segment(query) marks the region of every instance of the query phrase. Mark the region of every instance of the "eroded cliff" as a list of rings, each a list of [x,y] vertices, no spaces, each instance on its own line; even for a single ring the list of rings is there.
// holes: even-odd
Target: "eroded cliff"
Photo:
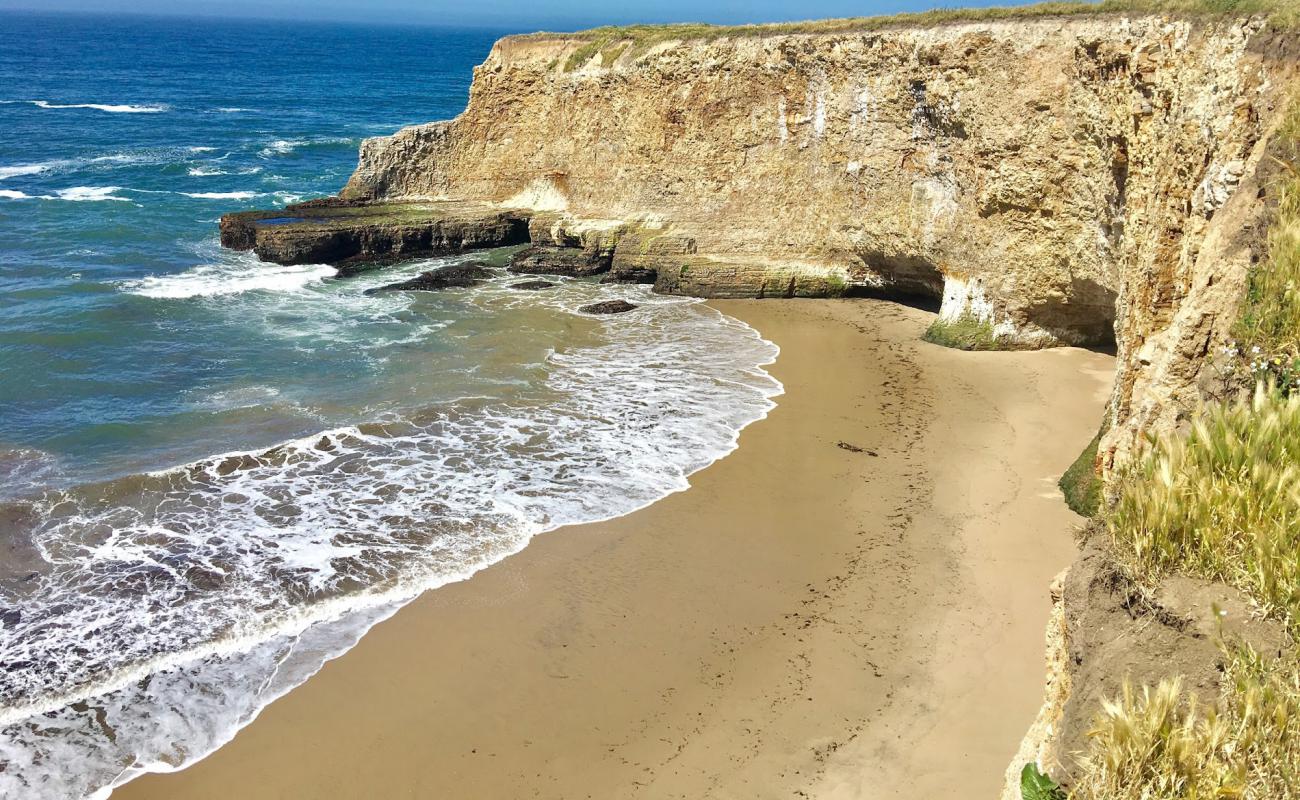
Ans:
[[[1004,344],[1098,343],[1109,339],[1122,272],[1160,272],[1161,265],[1193,257],[1214,213],[1232,194],[1270,117],[1275,86],[1264,54],[1252,44],[1263,23],[1251,20],[1206,24],[1156,18],[1101,17],[975,23],[852,34],[744,36],[662,41],[647,49],[628,39],[586,54],[584,37],[517,36],[500,41],[476,74],[467,110],[454,121],[414,127],[363,145],[360,166],[343,195],[371,199],[476,199],[551,213],[556,238],[638,234],[626,261],[654,260],[661,290],[728,296],[819,294],[871,289],[929,294],[943,300],[943,317],[970,315],[992,322]]]

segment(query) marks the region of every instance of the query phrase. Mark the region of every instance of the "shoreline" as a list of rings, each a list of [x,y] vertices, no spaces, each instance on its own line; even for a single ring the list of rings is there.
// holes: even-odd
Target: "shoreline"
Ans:
[[[758,796],[885,797],[950,789],[956,776],[977,795],[996,795],[1008,762],[1041,704],[1048,581],[1072,559],[1074,517],[1053,482],[1094,434],[1108,389],[1113,358],[1080,350],[963,354],[919,342],[930,314],[881,301],[716,301],[713,306],[751,325],[783,350],[770,372],[787,387],[776,408],[740,433],[740,448],[691,477],[692,487],[624,517],[555,531],[467,580],[429,592],[372,629],[358,645],[273,705],[222,749],[181,772],[145,775],[113,792],[123,798],[451,796],[646,797]]]

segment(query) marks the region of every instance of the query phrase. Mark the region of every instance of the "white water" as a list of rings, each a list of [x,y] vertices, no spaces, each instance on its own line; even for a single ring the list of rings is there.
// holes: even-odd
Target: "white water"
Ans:
[[[294,265],[286,266],[252,263],[246,259],[228,263],[199,265],[183,273],[145,278],[124,283],[123,288],[133,294],[158,299],[178,299],[242,293],[255,290],[286,291],[300,288],[336,274],[336,269],[326,265]]]
[[[533,535],[559,526],[623,515],[687,486],[687,476],[733,449],[740,429],[766,414],[781,387],[762,367],[774,360],[777,349],[746,326],[693,301],[652,296],[642,287],[601,288],[568,281],[549,294],[511,292],[503,279],[465,294],[468,301],[506,314],[542,303],[565,315],[598,295],[621,296],[643,306],[633,313],[600,319],[596,343],[551,354],[539,390],[506,400],[472,399],[375,424],[327,430],[265,451],[217,456],[100,491],[49,495],[37,505],[42,523],[32,534],[50,568],[31,589],[3,599],[19,616],[0,627],[0,649],[9,668],[1,676],[0,797],[49,798],[84,796],[138,774],[190,764],[227,740],[270,702],[314,673],[325,660],[347,650],[369,626],[424,590],[458,580],[524,547]],[[174,278],[185,288],[240,285],[237,263],[221,279],[197,268]],[[173,281],[158,302],[187,297]]]
[[[59,110],[64,109],[88,109],[111,113],[159,113],[167,111],[169,107],[162,105],[142,105],[83,103],[59,104],[37,99],[39,100],[14,100],[0,101],[6,103],[27,103],[43,109]]]

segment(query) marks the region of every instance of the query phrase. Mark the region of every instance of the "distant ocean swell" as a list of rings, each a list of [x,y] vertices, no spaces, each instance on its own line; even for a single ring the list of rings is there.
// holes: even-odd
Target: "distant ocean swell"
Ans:
[[[545,297],[508,290],[503,279],[474,292],[499,310],[516,303],[548,303],[564,314],[594,295],[626,297],[644,306],[632,314],[601,320],[595,341],[556,352],[536,368],[545,372],[533,389],[507,400],[474,397],[358,426],[331,429],[260,451],[218,455],[173,469],[54,492],[0,509],[0,516],[33,554],[31,575],[4,584],[0,649],[9,661],[0,677],[0,796],[48,798],[90,795],[145,771],[175,769],[219,747],[269,702],[312,675],[324,661],[348,649],[365,630],[425,589],[458,580],[522,548],[533,535],[560,526],[623,515],[687,486],[687,477],[733,449],[740,429],[767,414],[782,386],[764,370],[778,351],[750,328],[692,300],[651,296],[643,287],[600,287],[574,282]],[[163,301],[215,294],[248,276],[216,267],[122,288]]]

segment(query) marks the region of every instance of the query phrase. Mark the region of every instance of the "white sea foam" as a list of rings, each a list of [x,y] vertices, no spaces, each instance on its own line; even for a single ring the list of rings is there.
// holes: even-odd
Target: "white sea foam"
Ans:
[[[305,144],[306,140],[298,139],[289,140],[285,139],[279,139],[271,142],[260,151],[260,155],[264,157],[270,157],[276,155],[283,155],[291,153],[297,148]]]
[[[777,350],[744,325],[690,299],[653,297],[644,287],[603,287],[566,281],[545,297],[505,289],[502,280],[458,296],[493,313],[515,313],[531,301],[567,312],[596,297],[625,297],[644,306],[631,314],[580,323],[598,333],[596,340],[552,352],[537,383],[501,399],[468,399],[374,424],[328,430],[263,451],[228,454],[83,493],[75,490],[43,498],[32,511],[43,521],[30,533],[47,562],[33,586],[4,599],[9,616],[0,633],[1,672],[0,795],[44,799],[95,794],[145,771],[169,771],[193,762],[229,739],[264,707],[352,645],[370,626],[425,589],[463,578],[521,548],[541,530],[623,515],[687,486],[689,475],[734,449],[740,429],[767,413],[781,387],[764,369]],[[361,299],[357,302],[402,306],[413,301],[397,296]]]
[[[226,175],[226,171],[218,169],[203,167],[192,167],[187,170],[187,173],[191,176],[198,176],[200,177]]]
[[[266,264],[225,263],[199,265],[185,272],[173,275],[153,276],[123,284],[124,289],[133,294],[156,299],[176,299],[235,294],[251,291],[293,291],[337,273],[337,269],[324,265],[291,265],[287,266]]]
[[[249,191],[233,191],[231,192],[179,192],[185,196],[198,199],[218,199],[245,200],[260,196],[260,193]]]
[[[24,192],[13,190],[0,190],[0,198],[12,200],[32,199],[30,195],[25,194]]]
[[[45,171],[50,168],[48,164],[31,164],[27,165],[17,165],[0,167],[0,180],[15,177],[27,175],[38,174]]]
[[[117,201],[130,201],[127,197],[116,195],[114,193],[122,190],[122,187],[113,186],[105,187],[95,187],[80,186],[57,190],[54,196],[42,195],[43,199],[55,199],[79,202]]]
[[[88,109],[111,113],[159,113],[167,111],[168,107],[164,105],[141,105],[82,103],[61,104],[43,100],[6,100],[0,102],[5,104],[26,103],[45,109]]]

